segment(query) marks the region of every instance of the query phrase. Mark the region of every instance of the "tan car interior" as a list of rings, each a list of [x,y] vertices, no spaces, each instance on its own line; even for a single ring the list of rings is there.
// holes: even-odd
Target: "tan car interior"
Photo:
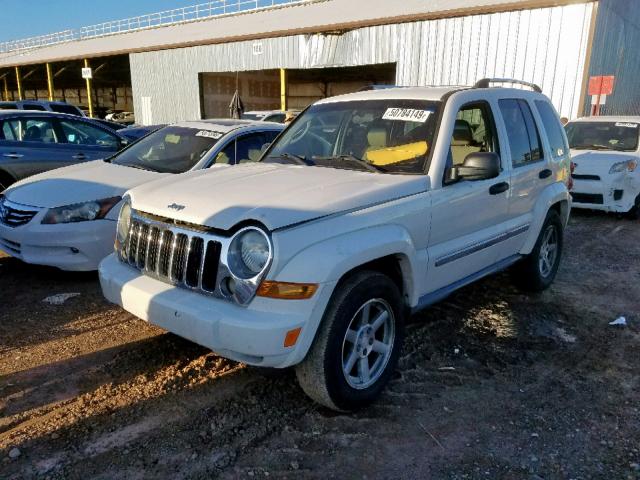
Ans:
[[[451,143],[451,151],[454,166],[462,165],[466,157],[471,153],[480,152],[483,148],[475,141],[470,123],[465,120],[457,119],[455,125]]]

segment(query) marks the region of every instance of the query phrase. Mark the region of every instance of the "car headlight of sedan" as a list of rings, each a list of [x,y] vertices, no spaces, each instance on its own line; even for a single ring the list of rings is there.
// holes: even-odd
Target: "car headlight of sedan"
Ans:
[[[232,239],[229,245],[227,260],[229,271],[237,278],[243,280],[248,280],[256,277],[264,271],[268,264],[271,258],[271,243],[269,238],[264,231],[256,227],[247,227],[237,232]]]
[[[121,197],[113,197],[104,199],[80,203],[59,207],[49,209],[41,222],[43,224],[62,224],[96,220],[104,218],[113,207],[120,202]]]
[[[619,162],[615,163],[611,168],[609,172],[611,174],[625,172],[623,171],[634,172],[637,167],[637,160],[632,159]]]

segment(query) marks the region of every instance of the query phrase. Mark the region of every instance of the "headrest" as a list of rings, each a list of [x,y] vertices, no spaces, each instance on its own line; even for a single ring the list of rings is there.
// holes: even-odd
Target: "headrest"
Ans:
[[[367,138],[369,146],[373,148],[382,148],[387,146],[387,129],[382,126],[374,126],[369,129],[367,134]]]
[[[473,136],[470,124],[465,120],[458,119],[455,122],[454,130],[452,138],[452,145],[467,145],[473,142]]]
[[[26,131],[25,132],[24,139],[30,139],[32,140],[41,139],[42,135],[41,130],[37,125],[33,125],[29,127],[28,127]]]

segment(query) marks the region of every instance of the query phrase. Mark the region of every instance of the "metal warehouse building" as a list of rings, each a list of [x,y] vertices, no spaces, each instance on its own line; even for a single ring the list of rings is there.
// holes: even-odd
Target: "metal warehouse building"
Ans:
[[[409,0],[398,2],[387,0],[220,0],[187,8],[108,23],[0,45],[0,83],[5,99],[30,98],[65,99],[72,103],[134,110],[138,123],[149,124],[228,115],[227,106],[237,86],[247,109],[302,108],[320,98],[356,90],[366,84],[429,85],[469,85],[483,77],[511,77],[538,83],[562,115],[571,118],[588,113],[591,101],[587,88],[591,75],[615,75],[615,88],[602,110],[607,113],[640,114],[639,72],[640,14],[639,0]],[[80,75],[81,66],[93,67],[93,79],[85,83]]]

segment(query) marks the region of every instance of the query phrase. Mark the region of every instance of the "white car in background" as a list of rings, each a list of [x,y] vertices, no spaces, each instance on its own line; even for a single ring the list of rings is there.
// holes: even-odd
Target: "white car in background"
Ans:
[[[284,123],[286,119],[287,115],[289,115],[293,117],[297,116],[300,112],[296,110],[282,111],[284,110],[269,110],[265,111],[249,111],[242,114],[242,119],[249,120],[254,120],[263,122],[267,122]]]
[[[215,165],[230,165],[257,160],[266,144],[271,143],[284,127],[277,124],[236,120],[188,121],[168,126],[150,134],[108,159],[94,161],[54,170],[30,177],[14,184],[0,196],[0,250],[29,263],[52,266],[65,270],[84,271],[96,270],[100,261],[113,251],[117,217],[124,192],[135,186],[164,177],[189,171],[205,169]]]
[[[640,159],[640,116],[629,117],[615,116],[599,116],[578,119],[566,124],[566,130],[574,164],[572,197],[574,207],[614,212],[627,213],[633,218],[640,218],[640,171],[637,166]]]

